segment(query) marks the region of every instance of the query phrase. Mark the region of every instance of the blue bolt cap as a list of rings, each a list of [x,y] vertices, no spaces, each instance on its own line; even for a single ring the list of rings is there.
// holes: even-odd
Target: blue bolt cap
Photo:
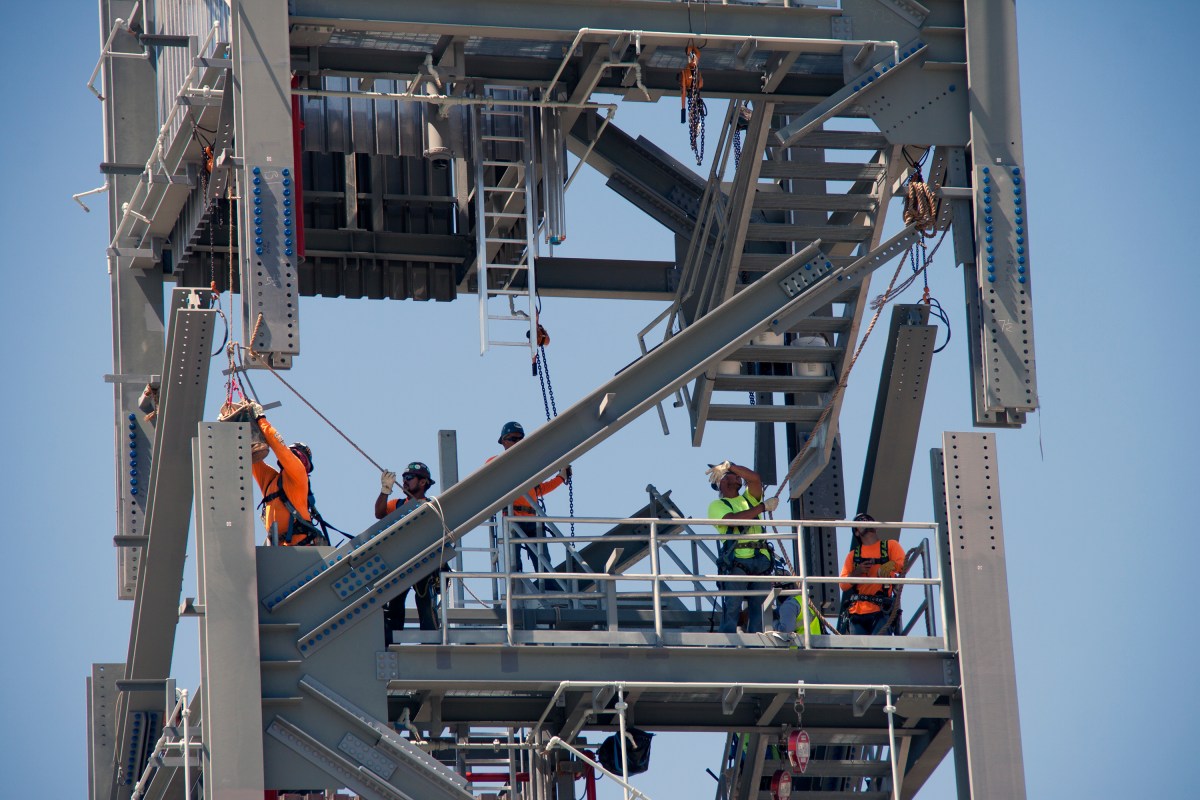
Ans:
[[[1025,251],[1023,246],[1018,246],[1017,249],[1017,253],[1020,254],[1024,254]]]
[[[290,175],[290,169],[286,168],[282,168],[282,175],[286,176]]]
[[[290,178],[285,178],[282,182],[283,186],[287,187],[291,185],[291,181]]]
[[[136,438],[136,432],[132,432],[128,434],[131,441],[132,440]]]
[[[136,477],[132,477],[134,478],[130,478],[130,485],[135,487],[138,485],[138,481]]]
[[[989,213],[990,214],[993,208],[989,205],[984,208],[985,213]]]
[[[257,166],[255,166],[252,170],[253,174],[258,175],[261,173],[261,168]]]
[[[992,225],[988,225],[987,227],[986,225],[985,231],[988,233],[992,233],[994,229]]]
[[[988,277],[988,281],[994,283],[996,279],[994,274],[990,274]]]
[[[256,195],[261,195],[261,187],[255,187],[252,192]]]
[[[1023,256],[1019,256],[1017,260],[1019,264],[1024,264],[1025,262],[1025,257]]]
[[[255,239],[255,243],[259,245],[260,245],[264,242],[263,241],[261,237],[259,237]]]
[[[985,175],[990,173],[990,167],[986,166],[982,167],[982,171]]]
[[[988,255],[987,258],[988,263],[993,263],[995,260],[995,256],[993,255]]]
[[[263,248],[261,247],[257,247],[256,250],[256,254],[261,255],[263,254]]]
[[[949,92],[955,92],[956,90],[956,85],[954,84],[950,84],[948,88]]]
[[[986,237],[985,241],[989,243],[993,242],[993,236],[990,235]]]
[[[291,205],[291,200],[285,198],[282,204],[286,207],[285,208]]]
[[[1020,275],[1019,277],[1018,275],[1018,282],[1022,284],[1026,283],[1026,278],[1024,275]]]
[[[1023,274],[1025,273],[1026,267],[1023,265],[1019,266],[1018,267],[1018,273]]]
[[[995,271],[995,267],[994,264],[989,264],[987,267],[987,271],[990,273]]]
[[[261,177],[255,177],[252,182],[255,186],[260,185],[262,181]]]
[[[983,179],[983,183],[986,185],[991,183],[991,180],[990,175],[985,175]]]
[[[1023,232],[1023,228],[1021,227],[1017,227],[1014,231],[1018,234],[1022,234]]]
[[[291,195],[291,190],[288,188],[284,188],[282,192],[283,196],[287,197]]]
[[[131,494],[136,496],[138,493],[138,491],[136,487],[135,488],[131,488],[130,492]]]
[[[1014,187],[1013,192],[1014,195],[1019,196],[1022,192],[1022,191],[1021,187],[1017,186],[1018,187]]]
[[[1013,167],[1012,169],[1012,173],[1015,177],[1015,175],[1020,175],[1021,171],[1019,167]]]
[[[993,222],[993,218],[990,216],[985,216],[985,220],[984,221],[989,224]]]
[[[131,422],[132,421],[136,419],[136,415],[134,413],[130,413],[128,414],[128,418]]]

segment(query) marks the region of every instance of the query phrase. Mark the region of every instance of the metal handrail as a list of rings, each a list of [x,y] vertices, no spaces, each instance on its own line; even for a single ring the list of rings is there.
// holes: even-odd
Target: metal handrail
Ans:
[[[511,519],[501,526],[502,556],[495,571],[464,571],[442,574],[443,592],[451,583],[472,580],[502,581],[507,644],[515,644],[514,607],[518,601],[577,601],[608,597],[611,603],[617,587],[625,583],[646,585],[619,594],[626,599],[652,599],[654,640],[663,643],[663,598],[716,598],[729,594],[719,586],[730,576],[711,572],[663,572],[659,551],[673,542],[685,541],[693,545],[705,541],[728,541],[729,533],[703,533],[692,531],[691,525],[717,525],[730,528],[768,527],[796,529],[790,532],[736,533],[738,540],[794,542],[798,556],[796,575],[739,575],[736,580],[749,586],[738,592],[744,596],[769,598],[807,596],[813,584],[835,584],[847,582],[845,577],[807,574],[804,529],[814,527],[856,527],[863,523],[850,520],[762,520],[686,519],[687,533],[659,533],[662,526],[680,527],[684,519],[647,517],[633,518],[522,516],[516,522],[549,524],[562,523],[617,525],[641,524],[650,527],[647,534],[578,535],[566,540],[559,535],[510,536]],[[540,545],[573,546],[581,542],[631,542],[648,544],[648,553],[639,560],[649,562],[649,571],[610,573],[592,571],[576,555],[571,558],[582,566],[574,570],[553,571],[539,554],[533,564],[543,566],[542,571],[513,572],[508,561],[513,544],[531,545],[536,553]],[[922,615],[931,636],[936,636],[937,621],[932,615],[933,587],[938,585],[942,622],[946,620],[943,577],[933,577],[927,538],[914,556],[922,561],[922,577],[854,577],[854,584],[889,585],[924,585],[925,598],[902,631],[906,636]],[[516,581],[542,581],[552,579],[565,582],[575,591],[513,592]],[[915,522],[873,522],[872,527],[888,530],[937,530],[937,523]],[[810,626],[812,619],[809,603],[801,603],[803,649],[813,648]],[[443,640],[449,642],[448,615],[443,607]],[[944,625],[940,636],[943,648],[949,650],[949,634]],[[672,582],[690,583],[694,588],[684,589],[671,587]],[[594,586],[580,592],[577,581],[588,581]],[[680,558],[667,550],[680,568],[686,569]],[[492,603],[502,602],[497,595]],[[704,588],[711,583],[717,588]]]

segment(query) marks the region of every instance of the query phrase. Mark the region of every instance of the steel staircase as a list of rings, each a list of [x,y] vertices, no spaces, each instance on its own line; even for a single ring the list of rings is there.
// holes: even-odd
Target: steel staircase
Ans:
[[[726,165],[715,162],[692,239],[675,308],[680,329],[711,311],[764,273],[815,240],[820,240],[825,258],[835,265],[847,264],[878,245],[892,181],[892,149],[882,134],[845,129],[862,123],[834,119],[787,148],[767,147],[771,131],[785,126],[802,108],[758,103],[748,115],[731,105],[717,160],[726,160],[736,131],[742,129],[745,141],[732,183],[719,182]],[[820,429],[815,429],[856,341],[868,288],[857,284],[819,313],[792,324],[783,336],[761,336],[749,341],[728,360],[698,378],[683,395],[690,415],[694,445],[700,446],[707,422],[795,423],[804,435],[814,437],[812,475],[824,464],[837,422],[838,400]]]
[[[810,759],[803,773],[789,763],[783,738],[751,736],[747,747],[740,734],[728,734],[726,741],[715,800],[772,800],[785,795],[779,784],[790,783],[790,794],[812,800],[834,800],[849,796],[864,800],[888,800],[891,796],[891,765],[886,747],[868,744],[846,745],[813,745]],[[843,732],[838,738],[845,740],[849,736]]]

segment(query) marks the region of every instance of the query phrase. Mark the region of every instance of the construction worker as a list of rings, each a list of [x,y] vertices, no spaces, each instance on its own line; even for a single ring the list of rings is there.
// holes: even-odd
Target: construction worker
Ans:
[[[843,592],[842,613],[839,619],[839,632],[855,635],[877,635],[894,633],[893,627],[889,625],[893,600],[893,588],[887,584],[842,582],[840,586]],[[894,577],[904,569],[905,551],[896,539],[881,540],[876,527],[852,528],[853,535],[851,551],[847,554],[840,577]],[[871,514],[859,513],[854,521],[875,521]]]
[[[246,406],[249,417],[258,427],[278,462],[278,469],[272,468],[263,461],[255,461],[252,465],[252,473],[263,495],[259,504],[260,514],[267,531],[269,544],[287,546],[329,545],[329,540],[322,520],[316,510],[309,477],[313,470],[312,450],[302,442],[285,445],[281,436],[266,418],[259,403],[250,400]]]
[[[567,465],[555,476],[534,487],[530,492],[515,499],[512,504],[514,516],[536,516],[545,495],[569,481],[572,476],[571,466]],[[497,442],[507,451],[522,440],[525,434],[520,422],[510,421],[503,425]],[[523,545],[530,555],[535,571],[545,571],[551,569],[548,557],[548,549],[543,543],[537,552],[528,545]],[[540,536],[541,523],[517,522],[509,528],[511,533],[519,532],[529,537],[535,538]],[[522,571],[523,567],[519,548],[513,547],[513,571]],[[547,581],[545,588],[557,591],[561,589],[558,583],[552,579]],[[494,460],[499,455],[488,458],[485,464]]]
[[[388,499],[397,481],[397,475],[391,471],[384,471],[381,476],[381,490],[375,502],[374,512],[377,519],[381,519],[399,510],[399,518],[413,512],[428,501],[426,493],[435,483],[427,465],[421,462],[411,462],[400,476],[403,499]],[[421,630],[438,630],[437,601],[440,588],[439,573],[435,572],[418,582],[411,589],[415,592],[419,626]],[[409,590],[405,589],[396,598],[384,604],[385,646],[391,645],[391,631],[404,628],[405,606]]]
[[[803,633],[803,617],[801,613],[801,601],[799,596],[790,596],[782,599],[778,606],[778,616],[773,625],[773,635],[778,639],[786,641],[802,639]],[[821,635],[821,622],[819,613],[810,601],[809,606],[810,621],[809,626],[810,635]]]
[[[754,470],[727,461],[711,466],[707,473],[711,485],[720,496],[709,505],[708,519],[752,520],[760,518],[763,512],[773,512],[778,504],[778,497],[762,500],[763,486],[761,478]],[[763,533],[762,526],[716,526],[719,533],[729,535],[720,543],[719,574],[756,576],[772,574],[773,558],[769,543],[763,540],[744,539],[739,537]],[[746,594],[750,591],[766,589],[767,585],[746,581],[721,581],[718,586],[725,592],[722,617],[719,629],[722,633],[735,633],[743,599],[748,603],[748,616],[744,632],[763,633],[762,597]]]

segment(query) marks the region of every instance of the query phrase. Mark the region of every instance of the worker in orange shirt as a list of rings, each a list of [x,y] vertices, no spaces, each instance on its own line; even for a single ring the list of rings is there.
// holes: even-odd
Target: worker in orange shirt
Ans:
[[[311,449],[301,441],[286,446],[281,436],[265,417],[262,406],[252,400],[248,405],[250,418],[262,433],[268,446],[278,460],[278,470],[259,460],[252,464],[253,475],[263,495],[259,505],[260,514],[268,534],[268,543],[286,546],[329,545],[328,534],[316,508],[309,477],[314,468]]]
[[[889,624],[893,601],[893,587],[885,584],[844,582],[840,584],[843,594],[843,612],[839,621],[839,631],[853,635],[877,635],[895,633]],[[840,577],[894,577],[904,569],[905,551],[896,539],[881,540],[877,531],[874,527],[859,528],[852,528],[853,537],[851,551],[847,554]],[[859,513],[854,521],[875,521],[871,514]]]
[[[539,512],[544,496],[571,480],[572,468],[568,465],[555,476],[533,488],[528,494],[520,496],[513,501],[513,516],[536,516]],[[525,434],[520,422],[510,421],[503,425],[498,442],[507,451],[522,440]],[[548,548],[543,544],[540,548],[541,555],[539,564],[539,557],[530,546],[524,545],[530,555],[535,571],[545,571],[549,569]],[[537,537],[541,535],[541,523],[517,522],[510,529],[510,534],[519,531],[528,537]],[[513,571],[522,571],[522,561],[518,547],[513,547]],[[545,588],[555,590],[562,588],[552,579],[546,582]],[[485,463],[489,463],[499,456],[491,456]]]

